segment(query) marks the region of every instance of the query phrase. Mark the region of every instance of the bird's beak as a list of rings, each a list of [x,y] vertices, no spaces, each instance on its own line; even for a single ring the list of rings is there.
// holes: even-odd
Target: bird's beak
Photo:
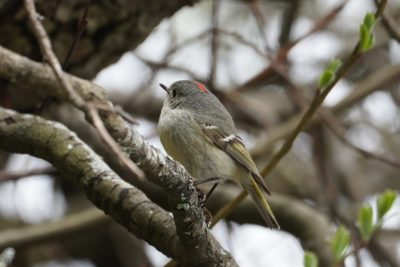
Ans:
[[[163,84],[160,83],[159,86],[168,93],[169,91],[167,86]]]

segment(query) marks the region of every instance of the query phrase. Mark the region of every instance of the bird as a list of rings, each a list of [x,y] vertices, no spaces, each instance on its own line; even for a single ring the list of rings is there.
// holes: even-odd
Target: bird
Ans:
[[[192,177],[196,179],[208,179],[216,177],[224,181],[230,179],[243,188],[251,197],[255,206],[268,227],[279,230],[279,224],[267,202],[266,195],[270,195],[270,191],[261,176],[252,158],[238,135],[231,115],[217,97],[200,82],[188,80],[175,81],[170,87],[160,83],[161,88],[167,92],[167,96],[164,100],[157,127],[162,145],[167,153],[175,160],[182,164]]]

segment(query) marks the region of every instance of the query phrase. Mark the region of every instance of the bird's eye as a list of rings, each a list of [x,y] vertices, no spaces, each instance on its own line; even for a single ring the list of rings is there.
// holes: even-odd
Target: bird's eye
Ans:
[[[172,90],[171,95],[173,96],[171,97],[176,97],[177,93],[176,90]]]

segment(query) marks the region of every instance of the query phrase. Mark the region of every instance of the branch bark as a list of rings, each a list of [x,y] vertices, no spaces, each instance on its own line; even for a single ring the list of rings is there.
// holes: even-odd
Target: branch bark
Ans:
[[[0,147],[13,152],[30,154],[48,160],[62,173],[70,178],[83,189],[88,198],[98,207],[140,238],[144,239],[159,249],[165,254],[176,259],[186,266],[237,266],[229,253],[222,249],[210,233],[203,220],[199,222],[204,228],[190,228],[178,219],[174,219],[180,230],[175,227],[174,220],[169,214],[151,201],[139,190],[123,181],[85,144],[64,126],[58,123],[52,122],[30,115],[22,115],[10,110],[0,108]],[[175,207],[178,212],[173,212],[179,216],[191,215],[190,209],[197,209],[186,203],[185,199],[181,199],[183,208]],[[175,191],[182,192],[182,198],[187,196],[183,189]],[[164,158],[165,162],[171,160],[160,155],[157,159]],[[192,223],[192,217],[186,217],[188,221]],[[161,170],[160,177],[166,178]],[[183,169],[175,164],[177,170]],[[186,183],[176,184],[184,187]],[[172,177],[172,181],[181,181]],[[173,187],[168,190],[173,193]]]

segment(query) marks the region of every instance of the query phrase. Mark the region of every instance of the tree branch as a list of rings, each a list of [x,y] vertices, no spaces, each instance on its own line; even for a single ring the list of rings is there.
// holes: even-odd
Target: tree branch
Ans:
[[[43,167],[45,168],[41,168],[30,170],[26,170],[10,172],[4,171],[0,171],[0,182],[15,180],[26,177],[37,175],[50,175],[54,174],[58,171],[52,167]]]
[[[144,239],[167,255],[176,259],[186,266],[237,266],[229,253],[222,249],[209,232],[203,220],[199,222],[204,228],[192,228],[184,222],[180,222],[181,218],[175,218],[175,222],[181,229],[176,228],[170,215],[158,206],[151,202],[142,192],[123,181],[85,144],[80,141],[76,135],[59,123],[49,122],[37,117],[29,115],[21,115],[12,111],[0,108],[0,147],[13,152],[26,153],[46,159],[54,165],[60,172],[69,177],[82,188],[89,199],[98,207],[140,238]],[[188,195],[184,188],[176,189],[173,184],[169,192],[177,191],[182,193],[180,200],[182,206],[174,207],[174,214],[181,216],[186,215],[187,221],[192,222],[194,217],[190,217],[198,208],[183,198]],[[159,173],[162,180],[170,178],[178,185],[185,187],[190,182],[182,183],[180,177],[164,176],[161,165],[176,165],[175,171],[182,171],[182,176],[186,174],[180,166],[172,163],[171,159],[154,154],[157,159],[164,159],[163,164],[153,158],[153,163],[160,165],[152,171]],[[186,236],[182,239],[182,230]],[[157,153],[153,148],[150,152]]]
[[[79,232],[80,230],[92,227],[100,222],[105,224],[109,219],[102,212],[95,208],[89,208],[89,209],[67,216],[57,221],[42,224],[26,226],[13,229],[8,229],[0,232],[0,250],[7,247],[11,247],[15,248],[49,240],[63,236],[69,235],[74,232]]]

